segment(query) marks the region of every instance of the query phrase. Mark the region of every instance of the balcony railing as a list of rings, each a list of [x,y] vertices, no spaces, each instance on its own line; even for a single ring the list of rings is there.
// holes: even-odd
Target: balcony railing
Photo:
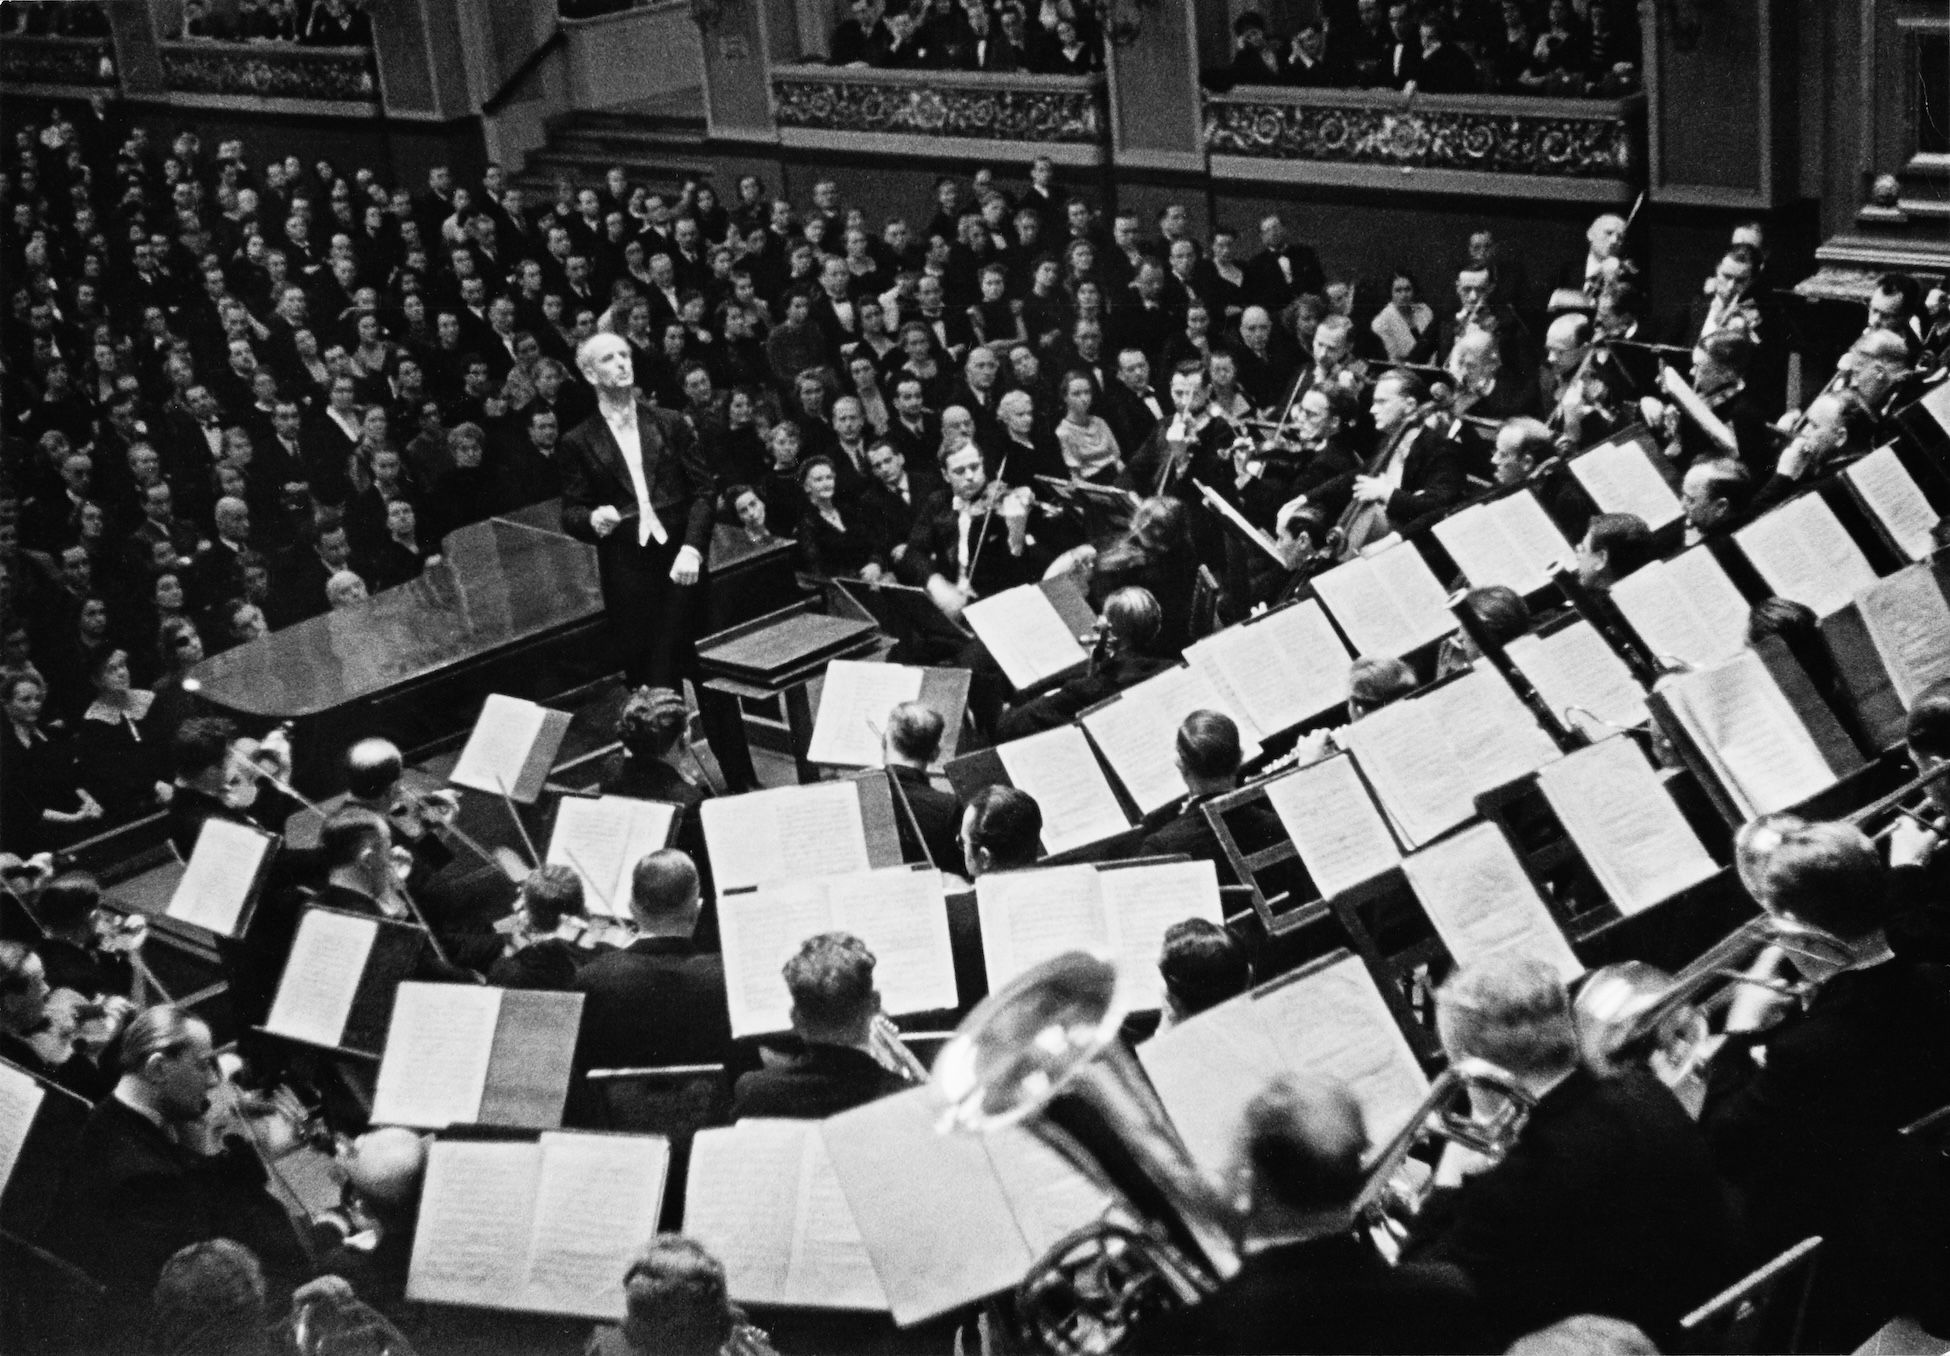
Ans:
[[[1598,100],[1489,95],[1404,96],[1393,91],[1250,87],[1205,95],[1204,137],[1214,177],[1495,196],[1537,195],[1541,178],[1553,180],[1552,195],[1597,202],[1627,200],[1643,181],[1643,95]]]
[[[114,88],[117,83],[112,41],[106,37],[9,34],[0,39],[0,80],[10,91],[33,87],[59,87]]]
[[[1105,162],[1108,140],[1104,76],[1015,75],[949,71],[911,71],[801,64],[774,66],[771,77],[773,108],[782,143],[788,146],[972,159],[1046,154],[1060,163],[1094,166]]]
[[[165,86],[173,94],[204,96],[218,100],[281,100],[291,104],[341,104],[364,106],[343,111],[377,112],[380,96],[374,72],[372,51],[361,47],[309,47],[278,43],[250,43],[209,40],[188,40],[158,43]]]

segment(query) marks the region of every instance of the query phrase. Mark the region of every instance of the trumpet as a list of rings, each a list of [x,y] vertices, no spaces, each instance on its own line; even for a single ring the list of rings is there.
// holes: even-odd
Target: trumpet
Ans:
[[[1508,1072],[1485,1060],[1467,1057],[1454,1060],[1438,1077],[1407,1123],[1372,1159],[1365,1170],[1364,1184],[1349,1207],[1354,1225],[1366,1227],[1371,1244],[1390,1263],[1398,1261],[1414,1217],[1428,1198],[1431,1178],[1410,1185],[1399,1180],[1411,1152],[1431,1138],[1452,1142],[1493,1162],[1500,1161],[1516,1143],[1535,1106],[1535,1101]],[[1459,1105],[1480,1092],[1487,1110]]]

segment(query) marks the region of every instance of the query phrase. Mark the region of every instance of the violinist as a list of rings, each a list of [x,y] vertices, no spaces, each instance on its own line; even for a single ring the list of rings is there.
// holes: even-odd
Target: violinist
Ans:
[[[497,988],[567,990],[582,967],[611,948],[592,930],[580,877],[567,865],[543,865],[531,872],[521,887],[516,906],[503,928],[508,939],[506,953],[494,962],[486,976]]]
[[[1393,531],[1405,534],[1418,522],[1451,507],[1463,497],[1466,486],[1464,471],[1453,440],[1431,426],[1428,386],[1417,373],[1395,369],[1384,374],[1374,388],[1372,411],[1381,446],[1361,469],[1329,481],[1283,506],[1282,517],[1291,509],[1315,501],[1339,515],[1342,554],[1350,555]]]
[[[1537,419],[1520,417],[1509,420],[1498,430],[1491,456],[1491,474],[1499,491],[1514,488],[1535,480],[1535,490],[1550,516],[1564,529],[1567,537],[1576,538],[1595,513],[1595,507],[1578,483],[1555,458],[1559,449],[1549,427]]]
[[[1761,406],[1748,387],[1747,373],[1755,352],[1754,341],[1744,328],[1737,324],[1720,328],[1700,339],[1693,352],[1692,387],[1703,402],[1734,434],[1739,461],[1757,478],[1772,468],[1774,441]],[[1698,461],[1730,455],[1675,404],[1648,397],[1640,403],[1646,420],[1666,438],[1666,455],[1685,468]]]
[[[184,1246],[224,1236],[243,1243],[261,1259],[274,1285],[287,1289],[306,1276],[310,1268],[289,1216],[265,1189],[265,1170],[240,1137],[249,1130],[234,1114],[234,1094],[220,1074],[208,1026],[182,1008],[158,1005],[135,1015],[121,1038],[114,1091],[89,1113],[54,1210],[48,1244],[106,1286],[111,1310],[124,1319],[137,1318],[166,1261]]]
[[[408,886],[417,886],[444,868],[455,855],[444,839],[458,815],[458,802],[452,791],[440,790],[424,793],[413,793],[403,785],[404,761],[398,746],[383,738],[369,738],[356,742],[346,754],[347,804],[362,806],[389,819],[396,840],[412,853],[415,867]]]
[[[110,1084],[80,1045],[80,1026],[87,1014],[73,1002],[55,1003],[42,960],[34,951],[21,943],[0,941],[0,1058],[92,1102],[106,1093]]]
[[[101,910],[101,889],[94,877],[84,872],[66,872],[51,879],[33,900],[34,915],[45,935],[35,948],[43,961],[50,989],[67,989],[92,1000],[106,995],[131,996],[135,974],[129,956],[146,933],[139,914],[131,916],[129,928]]]
[[[409,851],[395,843],[391,821],[364,806],[346,805],[328,815],[319,832],[319,859],[326,874],[323,883],[306,893],[301,903],[402,922],[416,921],[406,894],[405,878],[413,866]],[[491,933],[442,932],[438,940],[450,959],[445,961],[424,950],[416,978],[478,983],[476,971],[490,965],[502,949],[498,938]],[[288,921],[295,935],[296,913],[294,909]]]
[[[1143,587],[1122,587],[1107,596],[1096,624],[1096,638],[1087,672],[1052,691],[1006,711],[996,725],[997,742],[1004,742],[1059,727],[1076,718],[1083,710],[1172,666],[1173,661],[1155,652],[1164,616],[1156,598]]]
[[[184,861],[191,857],[204,820],[216,817],[277,831],[300,807],[294,799],[273,788],[260,789],[259,765],[287,783],[290,775],[289,739],[277,730],[260,742],[238,738],[232,722],[218,717],[198,717],[184,722],[177,730],[172,746],[176,775],[168,805],[170,838]]]
[[[981,447],[968,441],[943,454],[941,464],[950,492],[933,500],[930,512],[918,519],[909,546],[934,561],[926,586],[940,610],[952,620],[959,620],[968,602],[1041,577],[1050,557],[1029,530],[1038,505],[1028,487],[1011,488],[999,477],[991,480]]]

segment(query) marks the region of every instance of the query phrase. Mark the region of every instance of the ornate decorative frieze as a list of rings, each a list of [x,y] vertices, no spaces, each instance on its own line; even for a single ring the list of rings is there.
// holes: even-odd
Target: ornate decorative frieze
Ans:
[[[266,44],[185,42],[159,44],[166,87],[173,92],[231,96],[338,101],[375,102],[378,96],[370,52],[362,48],[324,48]]]
[[[0,81],[10,85],[63,85],[113,87],[117,80],[111,39],[105,38],[40,35],[10,35],[0,41]]]
[[[950,73],[930,72],[923,78],[887,72],[794,67],[787,73],[775,71],[772,83],[778,124],[783,127],[820,131],[1027,142],[1095,144],[1104,136],[1103,89],[1101,77],[987,77],[958,79]]]
[[[1564,178],[1631,179],[1637,171],[1636,121],[1641,102],[1636,98],[1612,102],[1522,100],[1523,109],[1494,110],[1484,98],[1469,98],[1469,107],[1403,106],[1400,95],[1378,91],[1370,101],[1310,101],[1307,91],[1270,90],[1206,96],[1204,138],[1211,154],[1361,165]]]

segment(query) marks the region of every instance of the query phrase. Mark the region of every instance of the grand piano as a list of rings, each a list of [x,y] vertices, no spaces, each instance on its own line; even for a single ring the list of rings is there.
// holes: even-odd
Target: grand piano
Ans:
[[[551,500],[454,531],[442,544],[442,562],[405,585],[378,593],[358,606],[318,616],[206,659],[191,673],[203,699],[255,730],[290,721],[297,727],[295,781],[314,796],[339,791],[341,753],[353,739],[379,734],[412,751],[469,729],[484,697],[495,690],[544,702],[605,677],[615,669],[604,634],[604,616],[595,549],[560,531],[559,501]],[[710,630],[762,612],[792,586],[792,542],[777,540],[753,546],[736,529],[720,528],[711,548]]]

